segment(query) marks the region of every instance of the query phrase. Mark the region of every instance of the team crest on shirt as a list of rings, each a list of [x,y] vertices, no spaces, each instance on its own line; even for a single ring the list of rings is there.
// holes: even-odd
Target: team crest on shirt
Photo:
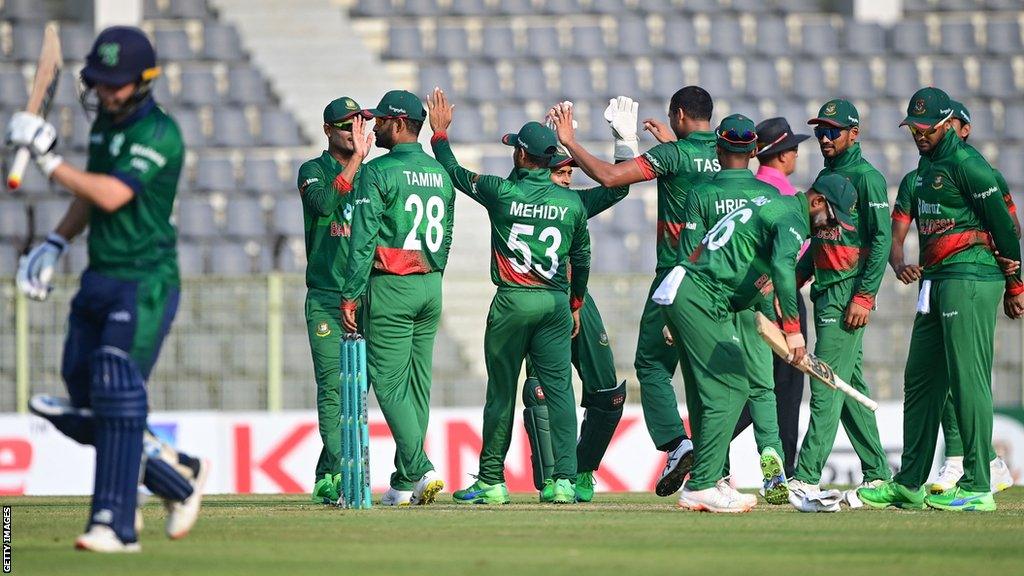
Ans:
[[[829,102],[826,106],[824,110],[824,115],[829,116],[834,116],[837,112],[837,107],[835,102]]]
[[[599,338],[599,344],[603,346],[608,346],[609,344],[609,339],[606,332],[602,332]]]
[[[932,189],[939,190],[943,187],[943,177],[940,175],[936,175],[931,185]]]
[[[322,338],[330,335],[331,331],[329,327],[327,322],[320,322],[317,328],[316,335]]]
[[[125,137],[123,133],[117,133],[111,138],[109,146],[109,154],[115,157],[120,155],[120,152],[125,140]]]
[[[919,99],[914,102],[913,113],[916,115],[923,115],[926,111],[926,103],[924,99]]]
[[[353,207],[351,204],[347,204],[343,211],[343,217],[346,222],[351,222],[352,218],[353,211]]]

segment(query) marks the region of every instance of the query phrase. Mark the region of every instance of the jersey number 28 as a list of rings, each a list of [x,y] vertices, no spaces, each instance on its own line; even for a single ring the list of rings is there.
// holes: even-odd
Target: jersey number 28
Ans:
[[[417,236],[425,213],[426,215],[427,225],[424,237],[429,252],[436,252],[441,246],[444,235],[443,221],[445,214],[445,207],[441,198],[437,196],[429,196],[425,208],[421,197],[413,193],[407,199],[404,207],[406,212],[414,212],[414,221],[412,227],[403,244],[403,249],[421,251],[422,247],[422,240]]]

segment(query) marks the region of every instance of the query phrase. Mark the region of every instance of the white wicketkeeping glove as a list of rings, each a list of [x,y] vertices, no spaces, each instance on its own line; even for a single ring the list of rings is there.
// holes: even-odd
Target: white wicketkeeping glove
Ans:
[[[638,115],[638,103],[625,95],[610,100],[609,104],[604,113],[604,117],[611,127],[615,141],[614,154],[615,160],[627,160],[639,156],[637,131]]]
[[[64,159],[51,151],[56,143],[57,132],[54,126],[38,115],[23,111],[14,113],[9,121],[5,134],[6,145],[13,147],[24,147],[28,149],[40,170],[48,179],[54,171]]]
[[[840,511],[840,503],[843,498],[843,494],[839,490],[832,489],[809,494],[796,490],[791,490],[789,494],[790,503],[798,510],[802,512],[836,512]]]
[[[20,258],[16,279],[17,288],[30,298],[41,301],[45,300],[54,287],[49,283],[52,279],[57,261],[66,250],[68,244],[66,239],[55,232],[51,232],[43,243],[32,249],[29,254]]]

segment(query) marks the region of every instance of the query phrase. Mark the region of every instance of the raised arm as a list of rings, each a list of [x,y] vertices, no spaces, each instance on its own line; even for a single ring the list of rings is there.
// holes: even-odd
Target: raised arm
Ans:
[[[652,172],[645,173],[641,166],[640,159],[613,164],[599,159],[588,151],[575,140],[575,131],[572,125],[573,119],[573,107],[560,104],[554,107],[549,111],[549,115],[553,122],[559,140],[584,172],[603,186],[611,188],[628,185],[653,179],[658,175]]]

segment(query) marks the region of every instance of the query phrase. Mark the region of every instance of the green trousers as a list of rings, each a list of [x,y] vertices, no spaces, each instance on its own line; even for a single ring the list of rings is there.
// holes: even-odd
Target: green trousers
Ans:
[[[341,435],[340,420],[340,375],[339,371],[340,337],[344,333],[340,321],[340,292],[310,288],[307,292],[305,304],[305,315],[317,389],[316,401],[319,430],[323,446],[315,468],[316,480],[327,474],[340,474]]]
[[[391,475],[390,487],[408,492],[423,475],[434,468],[424,450],[424,441],[428,425],[433,353],[434,344],[442,310],[441,272],[401,276],[386,274],[371,275],[367,291],[367,303],[365,316],[367,344],[367,367],[371,385],[395,442],[395,472]]]
[[[953,457],[960,457],[964,456],[964,447],[960,432],[960,428],[956,418],[956,414],[951,393],[947,395],[947,399],[943,409],[941,425],[945,446],[944,454],[946,458]],[[990,446],[990,451],[988,457],[989,463],[997,457],[994,446]]]
[[[749,383],[749,397],[747,401],[754,430],[754,437],[758,452],[770,447],[776,450],[785,463],[786,456],[779,435],[778,417],[774,387],[774,374],[773,353],[768,345],[757,332],[755,320],[755,311],[748,309],[735,314],[733,320],[734,327],[739,337]],[[728,459],[723,474],[729,476]]]
[[[479,480],[487,484],[503,483],[505,459],[511,440],[519,376],[526,356],[531,356],[533,369],[543,389],[550,419],[550,433],[554,458],[553,479],[575,479],[577,466],[575,446],[577,427],[574,396],[571,380],[571,336],[573,325],[567,293],[547,290],[499,288],[493,298],[487,320],[484,344],[488,379],[483,419],[483,442],[479,466]]]
[[[749,394],[748,374],[740,338],[725,302],[702,284],[688,277],[683,280],[672,305],[661,307],[664,322],[668,325],[676,344],[679,364],[682,368],[694,450],[694,462],[687,485],[693,491],[712,487],[722,478],[733,430]]]
[[[571,342],[572,364],[580,378],[582,383],[581,407],[609,411],[616,408],[607,404],[607,398],[600,393],[615,389],[617,385],[614,357],[603,321],[596,303],[588,291],[580,311],[580,329],[578,335]],[[577,444],[577,463],[579,472],[593,471],[597,469],[611,439],[602,437],[600,442],[591,442],[589,446],[582,436]],[[526,371],[528,377],[537,377],[531,358],[527,356]]]
[[[810,421],[799,452],[795,478],[810,484],[818,484],[826,462],[833,448],[841,422],[861,463],[864,481],[890,480],[892,473],[882,446],[874,413],[844,394],[813,378],[811,382]],[[863,394],[870,394],[861,372],[863,328],[849,331],[844,325],[845,311],[853,295],[854,278],[831,285],[815,297],[814,308],[816,339],[814,354],[831,366],[837,375]]]
[[[686,435],[682,420],[677,408],[678,402],[672,383],[672,378],[679,362],[679,355],[675,348],[666,344],[663,333],[665,319],[660,306],[652,301],[651,297],[669,271],[659,269],[650,287],[640,322],[634,366],[640,387],[641,401],[646,426],[655,446],[662,450],[673,441]]]
[[[967,491],[990,492],[990,461],[993,415],[991,376],[996,315],[1004,287],[1002,282],[959,279],[932,280],[929,314],[916,314],[904,377],[904,445],[900,472],[896,476],[896,482],[915,489],[925,482],[931,468],[942,412],[949,393],[962,440],[964,474],[958,484]]]

